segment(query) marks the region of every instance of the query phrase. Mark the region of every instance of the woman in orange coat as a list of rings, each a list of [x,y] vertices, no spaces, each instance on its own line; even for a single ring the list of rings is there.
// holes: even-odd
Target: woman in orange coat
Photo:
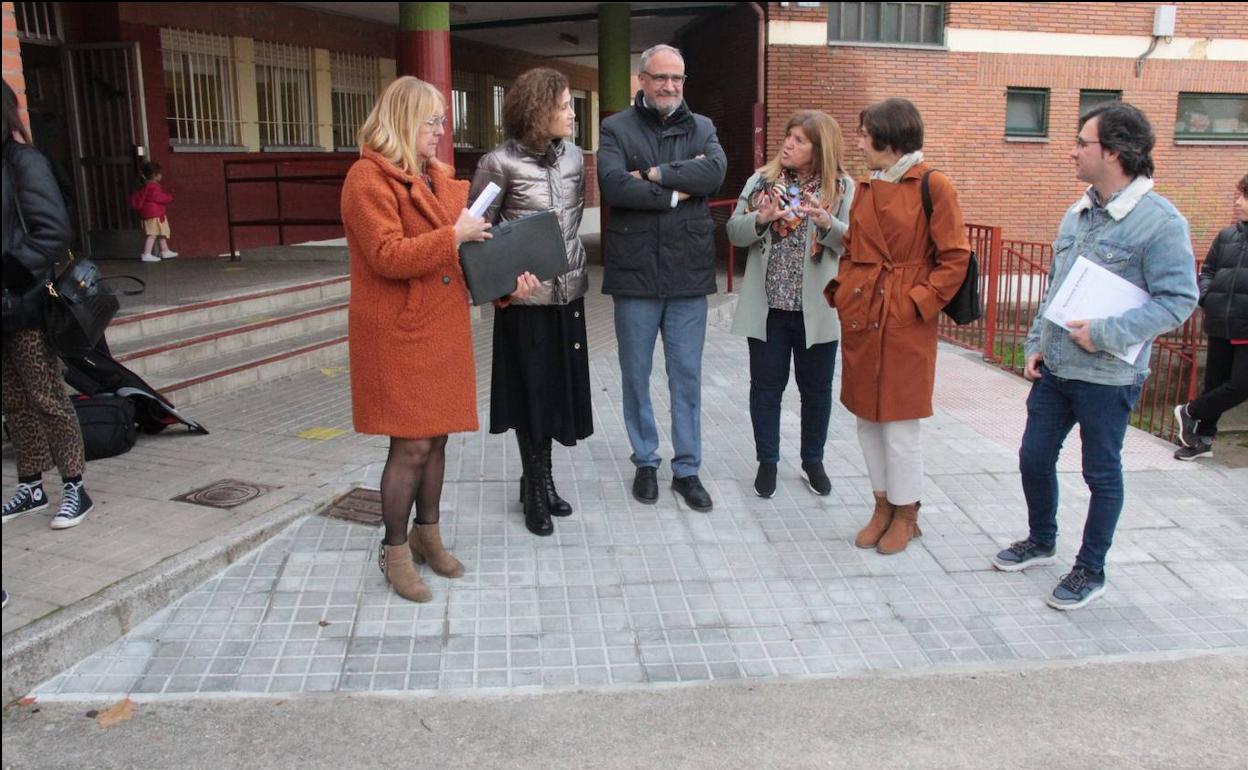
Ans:
[[[858,419],[858,434],[875,495],[875,508],[869,524],[856,536],[855,545],[888,554],[899,552],[920,532],[918,525],[923,469],[919,420],[932,415],[938,316],[962,284],[969,263],[970,249],[955,189],[945,175],[933,171],[927,179],[933,205],[930,220],[924,210],[920,185],[929,168],[923,161],[923,121],[913,103],[895,97],[875,104],[860,112],[857,143],[871,171],[870,178],[861,182],[852,204],[846,247],[837,276],[824,292],[838,312],[841,324],[842,402]]]
[[[402,77],[387,86],[360,131],[361,159],[351,167],[342,190],[341,207],[352,269],[348,327],[354,427],[358,432],[390,436],[390,448],[380,484],[385,534],[380,553],[380,567],[398,594],[412,601],[429,601],[432,592],[421,580],[413,561],[428,562],[435,573],[447,577],[462,577],[464,567],[442,545],[438,523],[448,433],[478,429],[475,376],[467,291],[457,258],[460,243],[489,239],[489,223],[466,210],[468,182],[454,180],[453,169],[436,160],[437,146],[445,131],[445,103],[437,88],[413,77]],[[409,517],[414,502],[417,510],[415,536],[409,538]]]

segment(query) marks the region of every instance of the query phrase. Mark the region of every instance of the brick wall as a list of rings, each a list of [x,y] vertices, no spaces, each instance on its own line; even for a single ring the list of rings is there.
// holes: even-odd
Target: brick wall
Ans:
[[[1054,3],[946,2],[946,23],[950,27],[1087,34],[1151,35],[1155,7],[1165,3],[1096,2]],[[1185,2],[1177,4],[1176,35],[1182,37],[1246,37],[1242,30],[1248,29],[1248,5],[1225,2]],[[827,3],[816,9],[797,8],[792,2],[786,6],[776,2],[768,3],[768,19],[827,22]]]
[[[1124,99],[1140,107],[1151,119],[1156,135],[1157,187],[1190,219],[1195,250],[1202,253],[1215,232],[1231,220],[1231,189],[1248,164],[1248,146],[1178,146],[1173,143],[1177,93],[1181,90],[1214,89],[1248,93],[1248,68],[1237,62],[1150,61],[1143,77],[1137,80],[1130,60],[979,54],[907,49],[794,47],[774,46],[769,48],[768,133],[773,150],[789,113],[804,106],[826,109],[837,118],[850,142],[860,108],[888,96],[903,96],[915,102],[926,120],[925,156],[955,180],[968,220],[1004,226],[1007,238],[1050,241],[1060,217],[1085,186],[1075,179],[1068,153],[1077,125],[1079,88],[1122,89]],[[1016,143],[1003,140],[1006,86],[1050,87],[1049,143]],[[866,173],[859,152],[849,151],[849,167],[856,173]]]
[[[13,2],[4,2],[2,14],[3,20],[3,78],[16,93],[24,120],[26,103],[25,92],[25,81],[24,77]]]

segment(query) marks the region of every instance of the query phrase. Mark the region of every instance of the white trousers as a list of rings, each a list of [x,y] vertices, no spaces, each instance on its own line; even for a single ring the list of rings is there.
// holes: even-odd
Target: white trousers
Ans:
[[[887,492],[887,501],[894,505],[908,505],[921,500],[924,467],[921,444],[920,419],[884,422],[874,422],[858,418],[857,431],[874,492]]]

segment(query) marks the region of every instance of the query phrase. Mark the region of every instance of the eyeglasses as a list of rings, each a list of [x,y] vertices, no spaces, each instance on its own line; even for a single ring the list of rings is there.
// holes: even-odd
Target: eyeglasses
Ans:
[[[445,115],[441,116],[436,115],[422,122],[429,128],[433,129],[440,126],[445,127],[448,118]]]
[[[1099,140],[1085,140],[1080,136],[1076,136],[1074,140],[1075,146],[1080,149],[1085,148],[1092,144],[1100,144]]]
[[[654,74],[643,71],[641,74],[659,83],[667,82],[677,86],[683,85],[687,80],[687,76],[679,74]]]

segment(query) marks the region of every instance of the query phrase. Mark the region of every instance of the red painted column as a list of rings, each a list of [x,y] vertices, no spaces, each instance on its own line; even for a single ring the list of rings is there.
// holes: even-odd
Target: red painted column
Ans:
[[[452,88],[449,2],[401,2],[400,7],[400,29],[397,39],[397,69],[400,76],[411,75],[434,85],[442,92],[447,106],[448,128],[439,146],[438,158],[449,164],[454,165],[453,144],[453,129],[449,119],[452,113],[451,92]]]

